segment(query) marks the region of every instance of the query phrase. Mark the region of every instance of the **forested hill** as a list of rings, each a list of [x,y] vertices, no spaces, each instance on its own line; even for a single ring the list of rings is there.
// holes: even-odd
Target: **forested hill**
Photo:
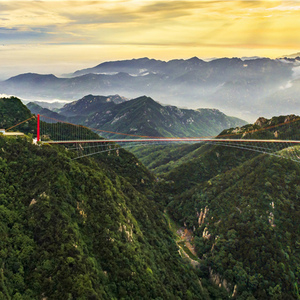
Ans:
[[[219,135],[221,137],[232,138],[255,139],[271,139],[294,140],[300,140],[300,130],[299,132],[300,124],[300,116],[292,114],[290,115],[284,115],[273,117],[269,119],[262,117],[258,118],[253,124],[248,124],[238,128],[232,128],[223,130]]]
[[[163,106],[149,97],[145,96],[140,97],[127,101],[119,96],[99,96],[87,95],[81,99],[65,105],[65,106],[58,111],[61,116],[54,112],[44,109],[33,103],[30,103],[26,106],[35,114],[40,113],[49,117],[54,117],[60,120],[66,120],[71,123],[82,124],[89,127],[103,130],[135,135],[167,137],[178,136],[176,137],[195,136],[213,136],[219,134],[222,130],[233,127],[245,125],[246,122],[237,118],[228,116],[216,109],[185,109],[172,106]],[[114,135],[103,132],[108,138]]]
[[[14,138],[0,135],[0,273],[0,299],[118,299],[207,299],[208,293],[199,285],[199,280],[191,266],[182,260],[164,215],[155,179],[133,155],[122,149],[118,152],[99,154],[92,159],[73,160],[74,154],[63,147],[46,145],[33,145],[30,137]],[[23,108],[21,103],[11,99],[11,107]]]
[[[227,172],[222,173],[200,183],[193,189],[176,197],[168,206],[169,211],[175,219],[185,222],[188,227],[194,229],[196,249],[198,256],[203,259],[202,272],[201,277],[207,277],[221,284],[228,291],[229,295],[234,294],[237,299],[299,299],[300,261],[299,243],[300,229],[299,223],[300,213],[300,186],[299,182],[300,172],[299,164],[294,162],[267,155],[260,155]]]
[[[0,128],[6,129],[17,124],[26,120],[32,117],[30,110],[25,106],[22,103],[19,98],[13,97],[8,98],[0,98]],[[34,133],[35,127],[37,127],[33,125],[37,122],[34,120],[29,120],[29,121],[20,125],[16,130],[20,130],[25,133]]]

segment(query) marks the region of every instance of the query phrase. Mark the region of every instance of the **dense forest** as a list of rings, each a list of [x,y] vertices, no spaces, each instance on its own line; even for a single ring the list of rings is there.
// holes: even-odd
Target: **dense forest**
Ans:
[[[217,274],[224,286],[232,294],[236,285],[237,299],[295,299],[299,296],[298,292],[300,259],[299,250],[299,236],[300,232],[299,219],[300,201],[299,186],[300,166],[292,162],[265,155],[261,155],[254,158],[229,171],[205,181],[201,184],[177,197],[168,203],[168,210],[174,218],[183,222],[190,228],[194,229],[196,247],[198,256],[204,259],[201,268],[204,277],[213,274]]]
[[[1,270],[0,299],[164,299],[205,299],[205,290],[201,288],[198,278],[191,266],[181,259],[161,207],[158,200],[159,196],[154,186],[155,179],[132,154],[122,149],[117,157],[116,153],[99,155],[92,159],[73,160],[74,154],[63,147],[46,145],[41,146],[33,145],[30,137],[20,138],[10,138],[2,136],[0,140],[0,183],[1,187],[0,204],[0,266]]]
[[[104,152],[88,158],[75,159],[77,154],[62,146],[32,145],[32,136],[35,132],[35,118],[20,125],[15,129],[26,132],[26,136],[17,138],[0,136],[0,299],[239,299],[299,299],[300,267],[300,212],[300,163],[278,157],[218,145],[202,144],[185,144],[135,148],[133,152],[143,161],[147,168],[132,154],[125,150]],[[298,116],[286,116],[269,119],[260,119],[254,124],[224,131],[221,135],[249,138],[264,138],[299,139]],[[1,127],[7,128],[32,116],[17,98],[0,99]],[[179,255],[182,240],[178,243],[176,230],[181,227],[192,236],[190,242],[195,253],[184,252],[194,260]],[[70,125],[65,125],[64,132],[67,136],[71,131]],[[291,151],[287,148],[279,151]]]

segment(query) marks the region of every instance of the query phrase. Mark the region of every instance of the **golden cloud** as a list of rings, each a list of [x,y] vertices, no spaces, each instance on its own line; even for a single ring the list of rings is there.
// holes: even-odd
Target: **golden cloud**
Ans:
[[[167,0],[161,1],[149,0],[65,1],[30,1],[0,0],[0,28],[5,31],[11,29],[23,34],[16,34],[12,36],[4,35],[7,39],[4,43],[26,43],[62,44],[127,45],[153,45],[167,47],[220,47],[220,52],[223,47],[241,48],[272,49],[277,46],[280,50],[286,45],[295,48],[300,46],[297,36],[300,26],[299,15],[300,5],[299,1],[256,0],[207,0],[193,1]]]

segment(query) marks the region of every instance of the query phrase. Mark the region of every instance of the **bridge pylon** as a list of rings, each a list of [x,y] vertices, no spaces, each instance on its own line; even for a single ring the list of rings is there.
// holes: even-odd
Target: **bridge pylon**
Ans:
[[[40,140],[40,114],[37,114],[37,142],[41,141]]]

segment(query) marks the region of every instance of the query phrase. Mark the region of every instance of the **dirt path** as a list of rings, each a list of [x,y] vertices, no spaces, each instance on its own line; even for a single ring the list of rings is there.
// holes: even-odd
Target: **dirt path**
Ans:
[[[187,258],[194,267],[198,266],[200,264],[200,260],[197,256],[193,242],[194,237],[192,231],[187,229],[184,227],[179,227],[168,215],[166,210],[165,209],[164,214],[166,219],[171,230],[177,238],[176,239],[176,243],[179,247],[181,256]]]
[[[177,241],[177,244],[181,250],[184,256],[190,260],[191,264],[195,267],[199,265],[199,259],[197,256],[194,245],[192,243],[194,238],[193,235],[192,231],[189,230],[183,227],[179,229],[178,229],[176,233],[180,238],[181,239]],[[189,250],[190,254],[185,251],[184,247],[181,246],[182,242],[184,246]]]
[[[190,262],[195,269],[198,265],[199,265],[201,264],[197,261],[192,259],[184,250],[181,246],[177,244],[180,249],[181,250],[183,255],[188,259],[189,259]]]

